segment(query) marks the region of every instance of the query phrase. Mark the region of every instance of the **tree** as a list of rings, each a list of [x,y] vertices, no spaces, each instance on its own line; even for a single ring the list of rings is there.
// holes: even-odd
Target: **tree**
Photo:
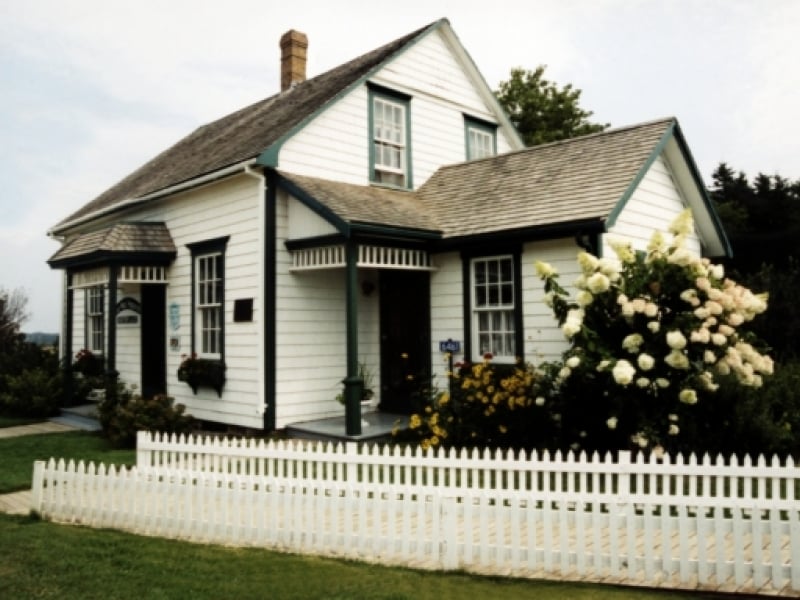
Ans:
[[[533,71],[516,68],[511,70],[510,79],[499,84],[499,88],[495,93],[499,102],[509,115],[511,121],[516,127],[526,145],[530,146],[603,131],[609,124],[592,123],[588,121],[594,112],[584,110],[578,105],[582,91],[568,84],[560,88],[554,83],[544,78],[546,65],[540,65]]]
[[[9,291],[4,288],[0,287],[0,355],[7,354],[25,338],[20,329],[22,324],[28,317],[26,310],[27,302],[27,298],[23,290],[17,289]]]

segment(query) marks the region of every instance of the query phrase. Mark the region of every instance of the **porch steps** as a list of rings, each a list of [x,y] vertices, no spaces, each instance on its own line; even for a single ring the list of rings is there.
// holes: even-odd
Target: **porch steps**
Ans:
[[[97,403],[88,404],[64,408],[61,409],[61,415],[50,419],[54,422],[72,426],[85,431],[100,431],[101,427],[97,415]]]
[[[385,441],[391,438],[392,430],[396,428],[405,429],[408,424],[408,415],[403,415],[376,411],[362,414],[361,435],[350,436],[346,435],[345,417],[341,416],[302,422],[287,425],[285,430],[288,437],[320,441],[345,441],[372,442]]]

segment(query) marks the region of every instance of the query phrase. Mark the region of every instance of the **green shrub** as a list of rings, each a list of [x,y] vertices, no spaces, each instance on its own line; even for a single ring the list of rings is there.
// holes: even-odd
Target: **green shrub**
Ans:
[[[25,417],[46,417],[58,414],[61,397],[61,380],[58,374],[42,367],[36,367],[22,370],[19,374],[3,376],[3,390],[0,394],[0,409],[4,414]]]
[[[104,434],[115,447],[134,447],[137,431],[142,430],[167,433],[190,433],[194,428],[194,418],[185,413],[185,405],[175,404],[173,398],[162,394],[147,398],[136,395],[120,384],[116,394],[107,394],[105,399],[99,404],[99,414],[101,426]]]

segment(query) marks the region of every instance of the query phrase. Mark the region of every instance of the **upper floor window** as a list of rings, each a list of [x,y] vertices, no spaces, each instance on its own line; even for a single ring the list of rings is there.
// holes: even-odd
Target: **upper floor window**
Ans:
[[[466,152],[468,160],[477,159],[496,155],[496,125],[476,119],[471,117],[465,116],[465,124]]]
[[[86,345],[87,349],[96,354],[102,354],[104,350],[105,326],[105,296],[103,286],[94,286],[86,289],[85,295],[86,307],[85,313],[86,315]]]
[[[517,356],[515,322],[515,290],[514,261],[512,256],[493,257],[472,259],[472,270],[473,348],[480,357],[490,352],[498,360],[515,360]]]
[[[410,149],[409,134],[410,124],[409,97],[373,86],[370,86],[370,152],[371,166],[370,181],[401,187],[411,187]]]
[[[193,297],[194,313],[193,318],[194,338],[193,351],[202,357],[222,359],[224,346],[224,300],[225,278],[224,273],[226,238],[190,245],[193,261]]]

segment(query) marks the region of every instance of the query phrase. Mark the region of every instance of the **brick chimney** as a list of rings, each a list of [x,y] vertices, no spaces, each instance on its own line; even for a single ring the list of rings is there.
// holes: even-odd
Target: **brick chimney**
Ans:
[[[280,38],[281,58],[281,91],[285,91],[294,85],[305,81],[306,77],[306,64],[308,41],[307,36],[303,33],[293,30],[289,30]]]

